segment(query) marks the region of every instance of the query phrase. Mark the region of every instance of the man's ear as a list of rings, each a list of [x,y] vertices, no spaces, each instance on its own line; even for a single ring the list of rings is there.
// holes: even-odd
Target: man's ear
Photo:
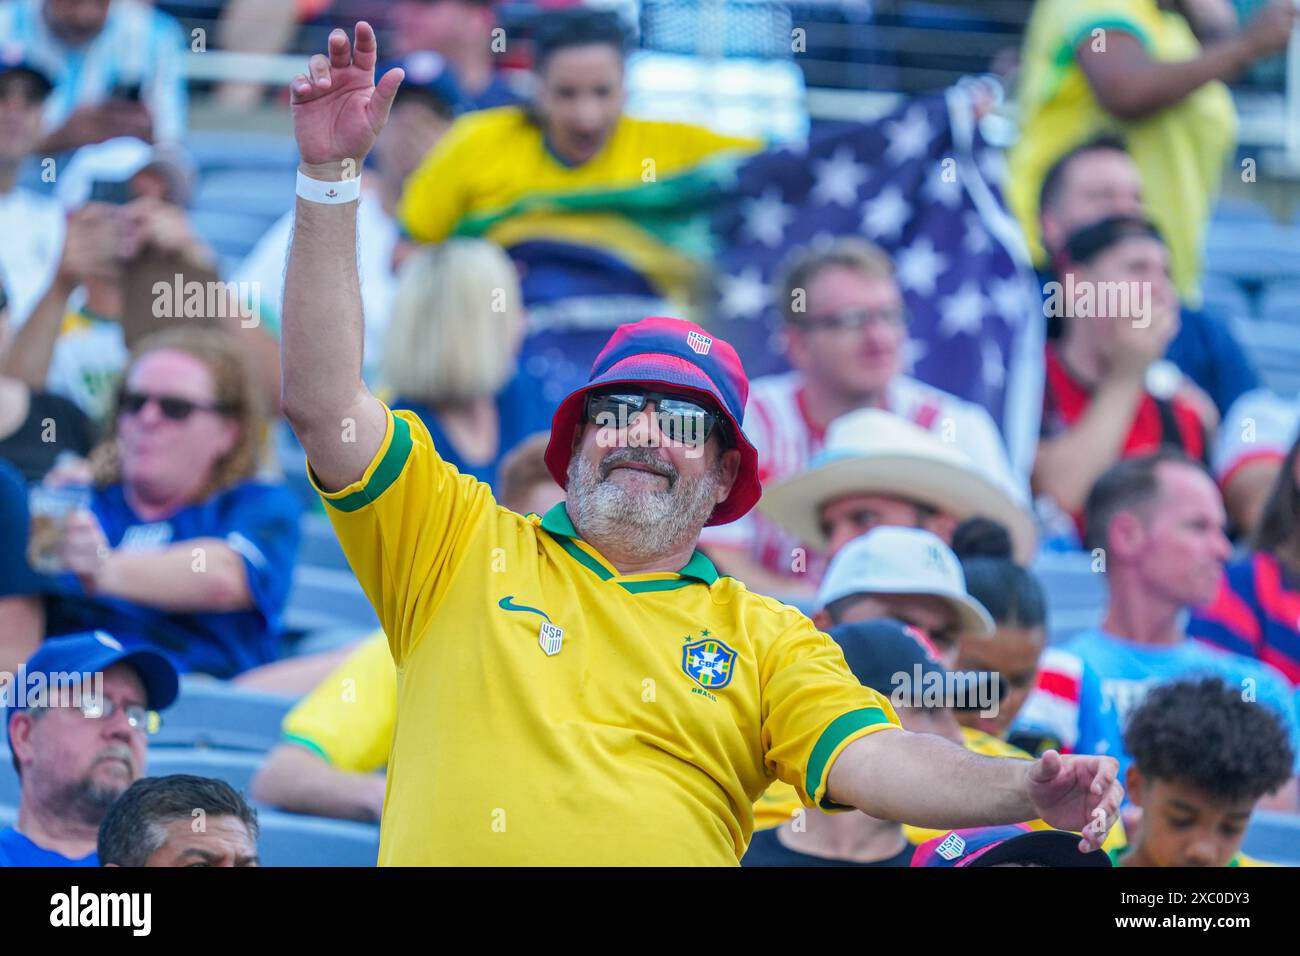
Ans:
[[[724,501],[730,493],[737,479],[741,462],[741,452],[737,449],[731,448],[722,453],[720,462],[721,478],[721,485],[715,497],[718,503]]]
[[[13,754],[21,765],[30,761],[34,753],[34,746],[31,737],[34,721],[30,713],[26,711],[20,711],[12,716],[9,723],[9,744]]]
[[[1125,560],[1139,551],[1144,541],[1146,529],[1138,515],[1131,511],[1122,511],[1114,515],[1107,530],[1106,541],[1108,553]]]

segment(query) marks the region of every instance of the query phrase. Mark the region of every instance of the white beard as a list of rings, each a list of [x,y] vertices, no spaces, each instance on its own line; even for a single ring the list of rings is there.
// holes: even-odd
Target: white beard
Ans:
[[[598,469],[580,454],[575,454],[569,463],[566,499],[569,515],[580,535],[600,550],[602,542],[617,542],[619,552],[636,559],[646,559],[670,553],[695,540],[716,506],[716,494],[722,480],[720,457],[715,467],[695,478],[682,478],[670,463],[657,457],[649,449],[625,448],[611,453]],[[669,486],[663,491],[632,491],[600,473],[605,467],[621,461],[635,461],[663,470]]]

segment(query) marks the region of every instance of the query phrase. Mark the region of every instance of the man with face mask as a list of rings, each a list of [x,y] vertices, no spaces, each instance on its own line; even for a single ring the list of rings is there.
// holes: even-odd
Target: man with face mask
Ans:
[[[2,693],[12,761],[22,784],[16,825],[0,831],[0,866],[97,866],[96,847],[99,826],[113,802],[144,773],[148,734],[157,729],[158,712],[176,700],[179,685],[176,669],[165,656],[150,650],[126,651],[120,643],[102,631],[48,639]]]
[[[286,273],[282,357],[285,413],[306,451],[311,474],[351,563],[376,610],[400,674],[379,860],[382,865],[736,865],[753,832],[752,802],[776,776],[793,786],[806,806],[861,809],[872,816],[941,827],[1042,818],[1083,833],[1082,849],[1100,844],[1122,798],[1109,757],[1045,755],[1034,763],[975,756],[944,740],[903,730],[887,699],[857,682],[838,648],[803,615],[720,575],[696,546],[703,526],[731,521],[748,511],[760,495],[755,450],[741,428],[748,383],[734,349],[687,321],[654,317],[620,327],[597,357],[588,381],[565,398],[554,416],[545,462],[568,499],[539,518],[499,508],[489,488],[445,464],[417,416],[387,408],[360,381],[362,316],[357,278],[355,180],[403,78],[399,69],[374,78],[377,49],[372,28],[362,21],[352,43],[341,29],[289,86],[300,162],[295,229]]]

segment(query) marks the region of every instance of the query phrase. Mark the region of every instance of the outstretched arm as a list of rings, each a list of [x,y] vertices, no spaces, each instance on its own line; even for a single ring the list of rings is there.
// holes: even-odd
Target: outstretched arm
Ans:
[[[363,323],[356,250],[356,202],[325,204],[298,198],[285,281],[281,347],[282,408],[303,446],[317,478],[327,490],[337,490],[359,479],[383,442],[387,421],[381,403],[368,392],[361,378]],[[403,73],[392,69],[374,84],[377,43],[370,25],[359,21],[352,44],[342,30],[333,30],[328,41],[329,56],[313,55],[307,75],[299,74],[290,85],[294,131],[300,153],[300,172],[316,181],[337,182],[359,175],[363,161],[384,124]]]
[[[1099,847],[1117,817],[1123,790],[1116,781],[1117,761],[1109,757],[1060,755],[1051,750],[1032,763],[1017,759],[982,757],[936,736],[901,731],[869,734],[846,746],[829,773],[827,793],[835,803],[853,806],[874,817],[926,827],[943,829],[1015,823],[1040,818],[1057,828],[1082,831],[1081,851]]]

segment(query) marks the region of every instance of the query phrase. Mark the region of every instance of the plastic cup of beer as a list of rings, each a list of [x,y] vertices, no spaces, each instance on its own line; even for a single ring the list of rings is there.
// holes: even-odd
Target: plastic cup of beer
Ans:
[[[68,485],[53,487],[35,484],[29,491],[28,501],[30,518],[27,556],[29,564],[35,571],[46,574],[58,574],[67,570],[60,559],[59,550],[63,539],[68,516],[75,511],[89,509],[91,502],[91,489],[84,485]]]

